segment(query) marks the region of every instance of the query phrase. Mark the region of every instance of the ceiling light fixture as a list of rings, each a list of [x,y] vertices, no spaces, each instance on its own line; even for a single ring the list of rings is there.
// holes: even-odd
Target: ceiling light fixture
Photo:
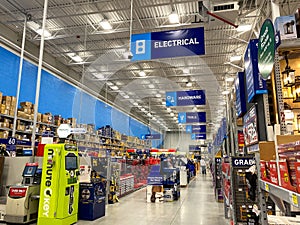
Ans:
[[[187,82],[186,85],[187,87],[191,87],[192,85],[192,83],[191,82]]]
[[[226,95],[230,93],[230,91],[228,90],[226,90],[221,92],[223,93],[221,94]]]
[[[138,106],[138,103],[136,102],[134,102],[133,105]]]
[[[242,56],[240,55],[234,55],[236,56],[231,56],[230,58],[230,62],[237,62],[241,60],[242,58]]]
[[[224,80],[227,82],[232,82],[236,79],[233,77],[228,77]]]
[[[111,30],[112,28],[112,27],[108,20],[106,19],[102,19],[104,20],[100,21],[100,26],[105,30]]]
[[[156,94],[155,96],[158,98],[162,97],[161,96],[161,94]]]
[[[143,71],[141,71],[138,73],[140,77],[145,77],[146,75],[147,74]]]
[[[44,36],[45,38],[49,38],[53,35],[49,32],[51,31],[48,31],[46,28],[44,31]],[[37,29],[36,32],[37,34],[42,35],[42,29]]]
[[[141,111],[145,111],[145,108],[141,108]]]
[[[156,87],[152,84],[149,84],[148,87],[152,89]]]
[[[83,60],[79,55],[76,55],[69,57],[74,61],[78,63],[83,61]]]
[[[127,99],[130,98],[130,97],[131,96],[127,95],[122,96]]]
[[[167,108],[167,112],[168,110],[170,113],[171,109],[172,108]]]
[[[30,22],[27,22],[28,27],[34,31],[38,34],[41,35],[42,33],[42,29],[40,28],[41,26],[37,23],[33,21],[28,21]],[[46,29],[44,29],[44,37],[47,38],[51,37],[52,36],[50,31]]]
[[[249,31],[252,29],[252,25],[246,24],[242,24],[244,25],[239,25],[236,29],[236,31],[240,32],[244,32]]]
[[[179,23],[179,16],[176,11],[172,11],[170,15],[169,16],[169,22],[173,24]]]
[[[120,89],[116,86],[111,86],[110,88],[113,90],[117,90]]]
[[[172,111],[170,114],[170,116],[174,116],[175,115]]]

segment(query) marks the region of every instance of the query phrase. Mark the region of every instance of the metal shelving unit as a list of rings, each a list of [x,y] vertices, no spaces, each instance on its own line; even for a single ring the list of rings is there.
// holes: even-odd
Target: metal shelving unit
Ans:
[[[300,194],[286,189],[268,182],[261,180],[260,181],[261,189],[265,191],[272,195],[273,198],[277,198],[287,203],[296,207],[300,208]]]

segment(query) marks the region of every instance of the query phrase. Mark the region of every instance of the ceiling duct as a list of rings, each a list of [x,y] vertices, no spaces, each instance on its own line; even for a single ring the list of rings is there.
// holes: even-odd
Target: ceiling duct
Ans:
[[[215,25],[217,26],[226,23],[232,26],[237,27],[235,24],[236,18],[238,17],[239,11],[239,5],[237,1],[233,2],[221,3],[210,4],[210,2],[208,1],[199,1],[198,4],[199,10],[199,14],[204,18],[208,18],[206,17],[210,16],[208,20],[211,25]]]

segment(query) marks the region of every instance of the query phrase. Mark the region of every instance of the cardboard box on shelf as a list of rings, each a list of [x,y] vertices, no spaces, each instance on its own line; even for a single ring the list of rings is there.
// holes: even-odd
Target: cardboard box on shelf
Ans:
[[[14,116],[15,112],[14,110],[9,110],[9,114],[10,116]]]
[[[291,39],[295,39],[297,38],[296,25],[296,20],[294,15],[290,15],[286,16],[281,16],[276,18],[274,24],[275,32],[280,32],[280,36],[281,40]]]
[[[42,120],[42,115],[43,114],[39,113],[37,115],[37,122],[41,122]]]
[[[8,110],[6,109],[1,109],[1,114],[9,115],[8,114]]]
[[[2,103],[2,99],[3,95],[1,91],[0,93],[0,105]]]
[[[2,99],[2,104],[9,105],[11,104],[11,96],[3,96]]]
[[[25,107],[32,108],[33,104],[30,102],[22,102],[20,103],[21,107]]]
[[[0,138],[7,139],[9,135],[9,132],[7,131],[0,131]]]
[[[74,129],[76,126],[76,118],[68,118],[67,121],[68,125],[69,123]]]

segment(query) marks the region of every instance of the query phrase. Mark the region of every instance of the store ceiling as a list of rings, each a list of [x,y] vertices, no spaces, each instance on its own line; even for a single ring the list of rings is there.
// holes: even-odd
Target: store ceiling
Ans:
[[[235,77],[236,73],[242,69],[243,59],[230,63],[230,56],[242,56],[249,40],[258,36],[260,27],[265,18],[271,17],[271,11],[270,0],[259,0],[203,1],[211,12],[214,5],[234,2],[238,2],[238,10],[229,10],[216,14],[239,26],[251,25],[251,29],[247,31],[240,31],[231,25],[199,12],[199,1],[189,0],[133,0],[132,21],[131,17],[131,0],[49,0],[46,27],[52,35],[45,42],[45,50],[53,60],[49,62],[54,67],[60,63],[67,68],[69,78],[73,78],[93,90],[94,94],[140,120],[161,130],[170,129],[171,131],[181,129],[176,118],[178,112],[189,111],[207,111],[208,135],[210,139],[219,126],[220,120],[225,114],[225,97],[221,92],[227,89],[231,91],[233,82],[227,82],[226,78]],[[127,58],[129,48],[131,23],[133,34],[204,26],[205,30],[205,55],[199,56],[166,59],[151,61],[130,62]],[[16,33],[19,38],[22,34],[25,16],[30,19],[27,31],[27,40],[39,47],[40,37],[33,28],[42,24],[44,0],[0,0],[0,25]],[[191,89],[201,89],[206,91],[207,102],[206,106],[199,107],[177,108],[167,109],[164,104],[166,91],[190,90]],[[296,8],[300,7],[298,0],[280,0],[280,7],[281,15],[288,15],[294,13]],[[174,10],[179,14],[180,23],[175,25],[169,24],[168,15]],[[108,31],[103,30],[99,23],[103,19],[107,19],[112,26],[112,30]],[[80,62],[74,61],[74,56],[80,57]],[[190,82],[192,86],[186,86]]]

